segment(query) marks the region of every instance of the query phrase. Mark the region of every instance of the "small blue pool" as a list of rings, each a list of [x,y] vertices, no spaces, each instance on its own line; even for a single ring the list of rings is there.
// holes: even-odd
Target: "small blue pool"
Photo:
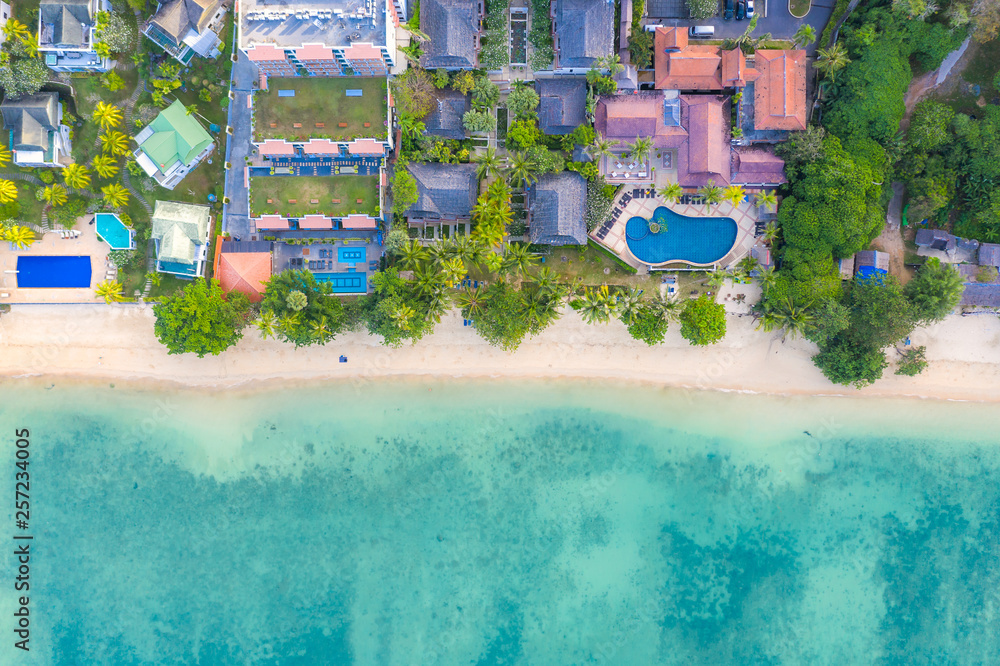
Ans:
[[[17,260],[17,286],[23,288],[89,288],[91,284],[92,267],[90,256],[19,256]]]
[[[122,222],[118,216],[112,213],[97,213],[95,216],[96,230],[99,236],[114,250],[125,250],[134,249],[133,232]]]
[[[338,261],[341,263],[353,263],[364,262],[366,255],[366,251],[364,248],[356,247],[338,247]]]
[[[655,209],[652,221],[662,225],[659,233],[651,233],[648,220],[639,216],[629,219],[626,224],[626,241],[629,249],[636,258],[648,264],[659,264],[672,261],[684,261],[696,264],[711,264],[723,258],[732,248],[736,239],[738,228],[734,220],[724,217],[686,217],[662,206]]]
[[[314,278],[319,282],[326,282],[331,284],[333,293],[356,293],[363,294],[367,292],[367,278],[366,273],[355,273],[314,273]]]

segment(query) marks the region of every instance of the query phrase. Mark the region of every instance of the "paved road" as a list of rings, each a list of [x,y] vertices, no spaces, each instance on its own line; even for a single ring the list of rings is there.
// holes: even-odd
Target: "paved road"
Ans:
[[[234,236],[248,241],[253,230],[248,215],[248,196],[244,179],[245,160],[251,148],[251,114],[247,102],[253,83],[258,77],[257,67],[246,58],[244,53],[237,50],[238,59],[233,68],[232,88],[235,98],[230,105],[229,125],[233,128],[234,132],[227,144],[228,160],[232,166],[226,173],[225,192],[230,202],[226,207],[223,229]]]

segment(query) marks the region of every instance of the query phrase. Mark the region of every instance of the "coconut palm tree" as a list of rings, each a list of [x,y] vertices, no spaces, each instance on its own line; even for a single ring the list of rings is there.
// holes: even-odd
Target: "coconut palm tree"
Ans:
[[[653,139],[650,137],[637,137],[633,143],[629,153],[632,158],[640,162],[645,163],[648,158],[653,145]]]
[[[415,239],[411,239],[407,243],[403,245],[399,252],[400,262],[405,269],[411,270],[429,258],[429,253],[421,243]]]
[[[766,294],[774,285],[776,281],[776,273],[773,267],[767,267],[759,270],[757,278],[760,283],[763,293]]]
[[[103,298],[106,304],[110,304],[121,300],[123,296],[123,285],[116,280],[106,280],[97,285],[95,290],[97,296]]]
[[[782,340],[790,336],[794,338],[799,335],[804,335],[805,331],[810,327],[815,318],[811,309],[811,305],[801,306],[796,306],[790,296],[775,309],[774,313],[776,324],[784,329]]]
[[[828,78],[834,82],[836,78],[836,74],[851,62],[842,43],[838,42],[828,49],[817,49],[818,57],[813,63],[813,66],[818,69]]]
[[[0,179],[0,203],[9,203],[16,200],[18,196],[17,187],[13,181],[4,179]]]
[[[535,164],[528,157],[525,152],[514,153],[514,154],[508,170],[508,175],[511,182],[515,187],[519,187],[524,190],[537,180]]]
[[[283,315],[279,318],[277,328],[287,338],[292,338],[299,326],[300,318],[299,312],[291,312]]]
[[[83,189],[89,187],[91,180],[91,176],[88,168],[80,164],[74,163],[65,167],[63,170],[64,181],[69,188],[76,189]]]
[[[425,296],[429,296],[441,290],[442,286],[442,271],[433,263],[418,264],[414,270],[414,278],[413,287],[416,293]]]
[[[745,189],[739,185],[731,185],[726,187],[722,193],[722,199],[730,203],[735,208],[742,202],[745,196]]]
[[[128,136],[119,131],[112,130],[107,132],[100,137],[103,152],[107,154],[122,156],[128,154]]]
[[[6,167],[10,162],[12,158],[12,155],[8,148],[5,146],[0,145],[0,167]]]
[[[267,339],[274,336],[278,325],[278,319],[271,309],[261,311],[259,318],[256,320],[255,325],[260,332],[263,339]]]
[[[98,124],[102,130],[108,130],[114,128],[119,127],[123,118],[121,110],[113,105],[100,101],[97,104],[93,113],[93,118]]]
[[[773,212],[777,205],[777,199],[773,190],[763,190],[755,194],[755,204],[759,207],[764,207],[767,211]]]
[[[66,203],[67,199],[67,193],[66,188],[58,184],[53,184],[53,185],[45,187],[43,191],[43,198],[50,206],[60,206]]]
[[[94,157],[92,165],[96,173],[103,178],[110,178],[116,175],[119,171],[119,167],[117,163],[117,159],[109,155],[102,155]]]
[[[603,157],[609,157],[613,155],[611,149],[620,144],[615,140],[607,140],[601,134],[596,134],[594,141],[585,149],[588,154],[593,160],[598,161]]]
[[[660,188],[657,192],[659,196],[669,203],[676,203],[683,194],[683,188],[676,182],[672,182]]]
[[[521,275],[527,274],[529,269],[535,264],[535,259],[529,251],[528,245],[511,243],[507,246],[504,258],[505,263],[512,269],[517,271]]]
[[[698,193],[703,199],[708,210],[710,210],[711,206],[720,203],[722,199],[722,189],[714,185],[714,180],[709,179],[708,184],[698,189]]]
[[[401,130],[404,136],[411,138],[417,138],[425,133],[426,127],[424,123],[414,116],[407,114],[401,114],[399,120]]]
[[[542,267],[534,276],[534,282],[539,293],[547,297],[552,298],[562,297],[565,288],[558,282],[559,278],[558,274],[548,267]]]
[[[497,156],[495,147],[488,147],[485,153],[477,155],[474,159],[477,165],[477,177],[481,179],[496,177],[500,175],[502,160]]]
[[[726,271],[720,269],[716,269],[709,274],[707,281],[708,286],[716,290],[722,287],[730,276]]]
[[[765,227],[763,238],[766,243],[770,245],[777,239],[781,228],[775,222],[770,222]]]
[[[642,304],[642,300],[640,292],[638,288],[634,288],[618,294],[616,302],[620,313],[620,319],[627,326],[631,326],[638,318]]]
[[[332,336],[325,314],[321,316],[319,320],[310,322],[310,334],[313,340],[317,341],[321,344],[325,344]]]
[[[391,315],[397,327],[404,331],[410,331],[413,319],[417,313],[411,306],[405,303],[401,303],[395,307]]]
[[[18,225],[14,225],[7,228],[4,233],[4,239],[14,244],[17,248],[22,249],[29,247],[36,240],[34,231],[29,227]]]
[[[3,28],[3,33],[7,41],[14,39],[21,41],[29,37],[31,33],[26,25],[15,19],[9,19]]]
[[[815,28],[806,22],[800,26],[794,35],[792,40],[794,45],[800,48],[804,47],[816,41],[817,36]]]
[[[461,310],[470,318],[481,314],[486,304],[486,297],[485,288],[481,287],[467,288],[459,291],[456,297],[456,303]]]
[[[443,262],[441,266],[441,270],[445,285],[450,288],[462,280],[468,274],[463,260],[458,257],[450,257]]]
[[[651,304],[665,321],[669,322],[678,321],[685,304],[676,298],[658,291]]]
[[[112,183],[101,188],[103,195],[103,199],[107,206],[114,208],[121,208],[128,204],[129,197],[129,193],[123,185],[116,183]]]
[[[509,184],[504,179],[496,179],[489,184],[487,190],[487,196],[501,204],[510,204],[512,191]]]
[[[573,305],[580,313],[582,317],[588,324],[607,323],[612,317],[616,309],[615,303],[610,294],[606,284],[598,288],[586,288],[583,295],[576,300]]]
[[[751,273],[758,269],[759,263],[757,259],[750,255],[747,255],[738,263],[737,268],[740,274],[745,277],[749,277]]]
[[[490,220],[481,220],[473,230],[473,239],[486,248],[497,248],[502,245],[505,233],[503,225],[496,221]],[[492,252],[486,252],[484,255],[484,261],[489,265],[493,262],[500,262],[502,258]],[[499,263],[495,264],[499,267]]]

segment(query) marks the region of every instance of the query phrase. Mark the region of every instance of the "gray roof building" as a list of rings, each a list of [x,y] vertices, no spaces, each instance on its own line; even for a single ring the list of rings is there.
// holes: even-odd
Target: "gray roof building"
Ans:
[[[431,112],[423,120],[427,134],[455,140],[461,140],[465,138],[466,134],[463,122],[464,113],[470,109],[470,105],[468,97],[455,90],[445,89],[435,92],[435,102]]]
[[[221,0],[166,0],[159,4],[157,11],[150,19],[150,23],[156,26],[162,34],[171,39],[175,45],[179,45],[191,31],[198,33],[203,32],[221,4]]]
[[[1000,244],[982,243],[979,248],[978,259],[978,263],[982,266],[987,266],[1000,267]]]
[[[581,77],[565,77],[567,78],[536,79],[536,90],[540,99],[538,110],[539,127],[546,135],[564,135],[570,133],[586,121],[585,113],[586,109],[587,87],[586,79]]]
[[[529,236],[531,243],[551,245],[583,245],[587,243],[587,234],[585,222],[586,190],[586,180],[576,172],[565,171],[557,174],[548,174],[541,176],[531,192],[529,210]]]
[[[80,47],[89,45],[89,39],[90,29],[94,23],[90,0],[41,0],[39,6],[39,45],[46,46]]]
[[[52,133],[57,132],[59,128],[59,103],[58,94],[54,92],[46,92],[27,96],[17,100],[5,100],[0,107],[4,123],[4,128],[12,132],[12,142],[11,149],[15,151],[48,151],[52,144]]]
[[[1000,285],[988,283],[982,284],[975,283],[971,284],[967,284],[961,298],[960,305],[965,306],[992,307],[1000,307]]]
[[[558,44],[558,62],[560,68],[579,68],[588,69],[593,66],[595,59],[611,55],[613,51],[614,17],[614,3],[607,0],[557,0],[554,17],[553,28]]]
[[[418,192],[418,199],[405,213],[409,219],[468,219],[476,201],[478,190],[475,164],[457,164],[429,163],[427,164],[410,164],[407,168],[416,181]]]
[[[865,273],[864,269],[873,269],[878,272],[887,273],[889,269],[889,255],[884,252],[873,250],[858,251],[855,256],[855,271],[859,273]]]
[[[428,69],[442,68],[447,69],[472,69],[476,67],[480,18],[479,0],[424,0],[420,5],[420,25],[431,41],[422,43],[423,55],[421,59],[422,66]]]
[[[916,234],[915,242],[918,247],[923,247],[948,252],[955,250],[957,242],[955,236],[945,231],[938,229],[933,230],[927,229],[919,229]]]

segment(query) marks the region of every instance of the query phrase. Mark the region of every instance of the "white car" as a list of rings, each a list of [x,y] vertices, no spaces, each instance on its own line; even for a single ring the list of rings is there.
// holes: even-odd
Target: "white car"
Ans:
[[[754,0],[746,0],[746,18],[747,20],[751,19],[754,15]]]

